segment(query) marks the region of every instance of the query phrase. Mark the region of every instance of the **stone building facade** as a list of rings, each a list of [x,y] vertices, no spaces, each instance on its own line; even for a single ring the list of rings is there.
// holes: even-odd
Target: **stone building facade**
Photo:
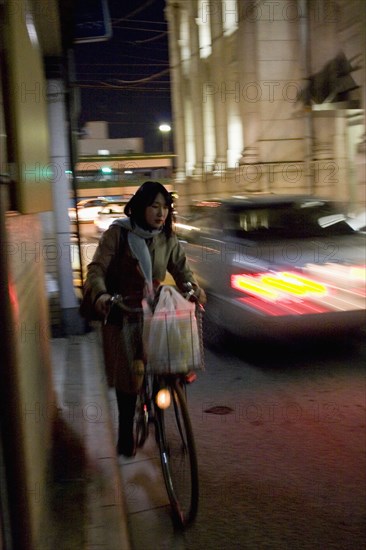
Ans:
[[[365,202],[365,47],[366,3],[362,0],[168,0],[166,11],[168,25],[172,87],[173,129],[177,159],[177,187],[183,203],[195,198],[248,192],[309,193],[336,198],[350,203],[350,211],[358,210]]]

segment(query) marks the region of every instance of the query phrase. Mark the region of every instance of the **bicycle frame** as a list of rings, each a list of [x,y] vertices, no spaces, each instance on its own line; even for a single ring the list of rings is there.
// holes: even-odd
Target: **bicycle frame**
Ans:
[[[136,442],[139,447],[143,446],[149,434],[149,424],[154,422],[156,443],[158,445],[164,479],[173,514],[173,518],[178,526],[183,528],[189,525],[195,518],[198,506],[198,469],[195,445],[186,402],[186,385],[192,382],[195,378],[194,372],[190,375],[180,374],[159,375],[147,374],[145,377],[139,401],[135,424],[136,428]],[[157,397],[162,390],[168,391],[172,403],[167,407],[161,408],[157,403]]]
[[[184,528],[194,520],[197,514],[199,494],[198,485],[198,471],[197,458],[193,432],[187,406],[187,397],[186,386],[194,381],[197,377],[195,372],[181,373],[152,373],[145,371],[143,383],[137,399],[137,407],[135,417],[135,431],[136,445],[141,448],[149,436],[149,424],[154,423],[155,429],[155,437],[159,450],[162,470],[174,520],[179,527]],[[129,307],[126,303],[126,299],[119,295],[114,295],[111,300],[111,306],[116,305],[127,313],[140,314],[143,308]],[[199,342],[201,354],[201,367],[203,368],[202,318],[203,307],[196,302],[197,327],[199,331]],[[193,298],[193,289],[189,288],[186,298]],[[160,402],[158,397],[166,395],[164,399]]]

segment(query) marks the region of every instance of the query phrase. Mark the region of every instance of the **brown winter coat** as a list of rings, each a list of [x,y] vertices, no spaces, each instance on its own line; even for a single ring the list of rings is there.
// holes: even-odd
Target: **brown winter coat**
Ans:
[[[126,232],[120,248],[121,227],[113,224],[102,236],[92,261],[88,266],[88,272],[86,286],[91,288],[92,298],[94,302],[100,294],[107,292],[111,294],[118,293],[127,296],[135,295],[142,298],[144,283],[144,279],[136,259],[132,256],[128,246],[126,230],[121,230]],[[190,281],[196,286],[195,280],[186,258],[185,253],[175,234],[167,238],[163,232],[147,240],[152,262],[152,275],[154,283],[163,282],[167,271],[171,274],[177,286],[182,290],[184,283]]]
[[[86,289],[90,288],[92,299],[94,303],[100,295],[106,292],[110,294],[118,293],[124,296],[135,297],[137,306],[141,304],[145,282],[137,261],[132,255],[128,245],[127,236],[127,230],[123,229],[118,225],[112,225],[102,236],[92,261],[88,266]],[[108,384],[121,391],[135,393],[141,380],[134,371],[134,360],[141,357],[143,320],[142,315],[138,316],[123,315],[122,326],[108,324],[102,326],[103,348],[105,365]],[[184,251],[174,233],[168,239],[163,232],[147,240],[152,262],[152,274],[154,286],[164,281],[167,271],[171,274],[178,288],[183,290],[185,282],[189,282],[198,287],[188,263]],[[124,234],[120,243],[121,230]],[[128,305],[133,305],[130,300]]]

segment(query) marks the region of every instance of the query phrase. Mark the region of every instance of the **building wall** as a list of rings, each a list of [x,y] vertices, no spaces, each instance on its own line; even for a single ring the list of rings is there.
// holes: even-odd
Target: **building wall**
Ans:
[[[97,155],[100,150],[110,151],[107,153],[100,153],[103,154],[109,154],[114,155],[130,153],[143,153],[143,139],[141,138],[110,139],[106,138],[85,138],[78,140],[78,151],[79,155]]]
[[[12,314],[6,331],[13,343],[12,353],[13,357],[12,367],[13,391],[17,401],[9,404],[8,414],[13,414],[16,407],[16,416],[19,420],[16,433],[16,452],[22,455],[24,470],[24,484],[20,489],[19,498],[24,500],[29,516],[29,538],[35,548],[40,548],[43,537],[42,529],[47,515],[50,481],[52,473],[50,457],[51,453],[53,424],[57,410],[53,390],[50,357],[50,338],[48,308],[45,284],[42,238],[42,228],[38,216],[15,214],[6,217],[6,232],[7,236],[9,287]]]
[[[7,52],[7,92],[11,100],[8,105],[8,142],[9,162],[16,191],[17,209],[23,213],[39,212],[52,209],[52,196],[48,148],[49,144],[49,138],[47,118],[47,91],[35,22],[32,16],[31,5],[24,2],[18,2],[15,7],[7,3],[4,29]]]
[[[47,256],[54,253],[48,249],[43,228],[41,213],[53,211],[52,180],[49,169],[50,165],[46,82],[43,69],[43,52],[37,36],[37,25],[32,16],[34,6],[32,2],[19,1],[15,4],[9,1],[1,4],[0,47],[1,64],[0,143],[2,182],[0,190],[1,221],[0,228],[0,274],[1,342],[0,346],[1,366],[0,400],[1,406],[1,446],[4,460],[2,464],[1,487],[3,521],[9,536],[5,547],[35,549],[47,548],[47,534],[46,527],[50,502],[51,461],[54,423],[57,409],[55,401],[50,360],[50,326],[45,277]],[[56,4],[50,0],[45,11],[48,32],[52,33],[51,24],[57,16]]]
[[[143,138],[139,137],[133,138],[119,138],[113,139],[109,138],[108,123],[104,121],[91,121],[86,124],[84,128],[85,134],[83,138],[78,140],[78,156],[89,155],[97,155],[101,154],[112,155],[116,155],[130,153],[143,153],[144,149],[144,145]],[[99,153],[100,150],[105,150],[105,153]]]
[[[254,2],[179,0],[168,0],[166,14],[169,27],[174,134],[177,159],[177,188],[181,195],[191,196],[266,191],[280,193],[309,192],[348,201],[351,209],[360,207],[365,197],[364,153],[365,103],[365,4],[363,0],[325,2],[321,0],[280,0],[274,3],[263,1]],[[341,51],[356,70],[350,74],[359,87],[348,94],[347,99],[335,104],[328,100],[320,106],[305,103],[301,98],[311,76],[321,71]]]

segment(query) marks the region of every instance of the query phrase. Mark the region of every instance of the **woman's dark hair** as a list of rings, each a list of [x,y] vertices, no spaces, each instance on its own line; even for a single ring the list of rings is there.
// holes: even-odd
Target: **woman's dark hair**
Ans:
[[[156,197],[160,192],[162,194],[168,207],[168,213],[163,230],[166,235],[170,236],[172,232],[173,206],[172,196],[163,185],[158,182],[152,181],[147,181],[141,185],[141,186],[131,198],[124,208],[124,212],[131,220],[131,224],[136,224],[144,229],[149,229],[146,223],[145,216],[145,210],[148,206],[152,205]]]

